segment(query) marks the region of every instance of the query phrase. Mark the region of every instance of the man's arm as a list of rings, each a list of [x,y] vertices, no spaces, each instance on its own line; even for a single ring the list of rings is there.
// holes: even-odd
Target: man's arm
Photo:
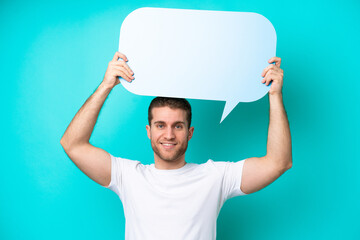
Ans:
[[[90,144],[89,140],[97,120],[100,111],[106,99],[113,87],[120,83],[118,76],[122,77],[131,83],[133,73],[124,61],[127,61],[126,56],[116,51],[112,61],[109,64],[104,79],[97,89],[87,100],[77,113],[67,128],[60,142],[66,153],[76,166],[90,178],[103,186],[109,186],[111,179],[111,162],[110,155],[105,151]],[[119,58],[125,59],[118,61]]]
[[[267,85],[272,81],[272,84],[269,93],[270,111],[270,115],[266,156],[258,158],[255,157],[246,159],[243,168],[241,187],[242,192],[249,194],[257,191],[265,187],[274,181],[286,171],[292,167],[292,161],[291,138],[287,115],[283,103],[282,95],[283,77],[283,70],[280,68],[281,58],[274,57],[268,61],[270,63],[275,61],[276,65],[270,65],[264,69],[262,76],[264,76],[263,82]]]

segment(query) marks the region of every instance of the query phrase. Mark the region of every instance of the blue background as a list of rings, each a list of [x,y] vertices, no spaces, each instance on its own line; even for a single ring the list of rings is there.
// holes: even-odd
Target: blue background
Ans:
[[[60,139],[74,115],[101,82],[108,64],[117,48],[121,23],[130,12],[141,7],[154,7],[251,12],[262,14],[271,21],[277,31],[277,55],[283,59],[284,79],[284,101],[290,123],[293,146],[293,167],[275,182],[256,193],[231,199],[225,204],[219,215],[217,231],[219,239],[360,239],[359,208],[360,187],[358,147],[359,143],[359,117],[360,111],[358,97],[359,82],[360,2],[356,0],[338,1],[196,1],[159,1],[0,1],[1,105],[1,146],[0,239],[123,239],[125,222],[122,205],[117,195],[92,181],[75,166],[62,150]],[[248,157],[263,156],[266,152],[269,102],[267,96],[255,102],[239,104],[219,126],[219,122],[225,102],[190,100],[193,107],[195,134],[190,143],[186,159],[190,162],[202,163],[211,158],[217,161],[238,161]],[[152,98],[133,95],[119,85],[112,91],[101,112],[90,142],[116,156],[140,160],[145,164],[153,163],[153,153],[145,131],[148,105]]]

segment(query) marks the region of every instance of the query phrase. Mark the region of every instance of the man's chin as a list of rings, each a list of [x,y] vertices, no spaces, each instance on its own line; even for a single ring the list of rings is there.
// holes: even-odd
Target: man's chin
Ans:
[[[183,154],[173,153],[173,154],[157,152],[154,151],[155,153],[158,157],[159,158],[165,161],[171,162],[175,162],[179,160]]]
[[[181,156],[169,156],[161,154],[157,156],[164,161],[173,162],[177,161],[180,157]]]
[[[184,155],[186,151],[187,145],[183,150],[179,149],[176,149],[168,150],[155,147],[152,145],[153,150],[156,156],[160,159],[164,161],[171,162],[175,162],[180,160]]]

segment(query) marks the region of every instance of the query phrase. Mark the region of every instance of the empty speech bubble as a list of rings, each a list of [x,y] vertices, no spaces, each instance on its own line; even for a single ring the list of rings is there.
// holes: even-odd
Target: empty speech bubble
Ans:
[[[269,91],[269,87],[261,83],[261,74],[264,68],[268,66],[268,61],[271,57],[276,56],[276,33],[274,27],[268,19],[258,13],[174,9],[154,8],[138,8],[129,14],[123,22],[120,30],[119,51],[125,54],[129,59],[128,64],[133,71],[135,79],[130,83],[121,78],[122,85],[129,91],[135,94],[149,96],[161,96],[226,101],[220,124],[225,118],[239,102],[248,102],[255,101],[263,97]]]

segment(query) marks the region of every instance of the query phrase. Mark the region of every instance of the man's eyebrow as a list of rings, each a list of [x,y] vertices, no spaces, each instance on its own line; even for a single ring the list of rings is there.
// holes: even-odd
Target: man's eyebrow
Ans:
[[[173,124],[173,125],[180,124],[184,124],[185,126],[185,122],[183,121],[178,121],[174,123]],[[165,124],[165,122],[163,121],[155,121],[154,124],[160,124],[158,123]]]

